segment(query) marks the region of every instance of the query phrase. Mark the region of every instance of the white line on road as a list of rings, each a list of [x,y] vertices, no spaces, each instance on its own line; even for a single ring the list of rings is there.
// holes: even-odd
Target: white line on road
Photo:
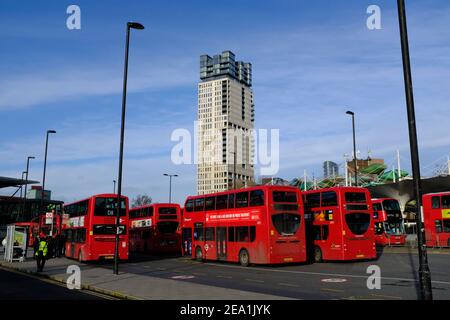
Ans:
[[[234,268],[238,269],[251,270],[264,271],[271,272],[288,273],[295,274],[314,275],[321,276],[342,277],[366,279],[369,276],[364,275],[360,275],[338,274],[329,273],[311,272],[301,271],[281,270],[269,269],[265,268],[245,267],[230,265],[222,264],[208,263],[208,265],[219,267]],[[404,281],[411,282],[419,282],[419,280],[405,278],[385,277],[381,277],[382,280]],[[432,283],[439,284],[449,285],[450,287],[450,282],[433,280]]]
[[[247,281],[251,282],[264,283],[264,281],[263,280],[251,279],[244,279]]]

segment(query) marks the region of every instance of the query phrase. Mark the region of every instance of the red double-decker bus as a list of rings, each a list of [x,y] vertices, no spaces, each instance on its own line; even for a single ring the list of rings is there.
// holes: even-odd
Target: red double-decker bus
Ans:
[[[382,198],[380,199],[372,199],[375,237],[376,244],[381,246],[392,245],[404,245],[406,241],[406,236],[403,219],[399,202],[395,199],[389,198]]]
[[[426,245],[430,247],[450,247],[450,192],[444,192],[440,193],[428,194],[423,195],[423,203],[424,223],[425,229]]]
[[[308,253],[312,254],[315,262],[320,262],[324,260],[353,260],[372,259],[376,258],[376,251],[370,194],[368,190],[364,188],[352,187],[336,187],[303,192],[303,198],[305,209],[305,219],[307,220],[308,246]]]
[[[239,262],[243,267],[251,264],[276,264],[306,261],[306,251],[305,228],[301,195],[299,190],[293,187],[271,186],[259,186],[249,188],[198,196],[192,196],[187,198],[183,212],[183,228],[182,233],[183,253],[199,260],[221,260],[231,262]]]
[[[129,209],[129,237],[130,251],[144,253],[181,253],[181,212],[179,204],[167,203],[158,203]]]
[[[65,246],[65,256],[83,261],[89,261],[103,259],[113,259],[115,250],[116,223],[117,207],[117,195],[113,194],[99,194],[64,206],[63,231],[67,238]],[[128,235],[127,231],[128,219],[128,198],[122,195],[120,208],[119,241],[119,249],[118,251],[119,259],[124,260],[128,259]]]

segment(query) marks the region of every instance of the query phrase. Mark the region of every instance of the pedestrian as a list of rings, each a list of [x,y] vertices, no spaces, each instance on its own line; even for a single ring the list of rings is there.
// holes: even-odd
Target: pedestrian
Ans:
[[[48,242],[44,234],[41,234],[38,241],[37,250],[35,253],[37,264],[37,272],[42,272],[45,265],[45,262],[48,256]]]

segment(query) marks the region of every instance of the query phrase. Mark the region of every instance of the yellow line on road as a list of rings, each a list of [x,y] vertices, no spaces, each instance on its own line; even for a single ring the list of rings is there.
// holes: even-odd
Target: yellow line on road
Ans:
[[[396,296],[381,295],[379,294],[371,294],[371,296],[383,298],[394,299],[402,299],[402,297]]]
[[[327,288],[323,288],[319,290],[323,291],[327,291],[340,293],[344,292],[344,290],[336,289]]]

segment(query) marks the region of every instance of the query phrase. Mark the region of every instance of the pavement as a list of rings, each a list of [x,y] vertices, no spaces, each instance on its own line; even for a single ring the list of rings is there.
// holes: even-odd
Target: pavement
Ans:
[[[99,295],[95,295],[82,290],[69,290],[65,287],[51,281],[41,279],[43,278],[23,274],[23,273],[11,271],[0,268],[0,281],[1,285],[0,292],[0,301],[9,300],[100,300],[106,298]]]
[[[419,297],[417,273],[418,266],[417,249],[392,247],[383,249],[376,261],[284,265],[280,266],[253,266],[245,268],[236,264],[212,262],[200,263],[184,257],[158,256],[132,256],[129,262],[120,263],[119,274],[114,276],[111,263],[81,263],[64,258],[58,258],[47,261],[44,272],[39,275],[64,284],[68,276],[66,268],[70,265],[80,266],[82,289],[121,299],[184,300],[246,300],[311,299],[317,300],[344,299],[350,300],[357,299],[415,300]],[[429,250],[429,262],[431,273],[434,299],[450,299],[450,250],[440,249]],[[35,260],[18,263],[7,263],[1,259],[0,265],[30,274],[36,272]],[[380,289],[369,290],[367,286],[369,266],[377,266],[381,272]]]

